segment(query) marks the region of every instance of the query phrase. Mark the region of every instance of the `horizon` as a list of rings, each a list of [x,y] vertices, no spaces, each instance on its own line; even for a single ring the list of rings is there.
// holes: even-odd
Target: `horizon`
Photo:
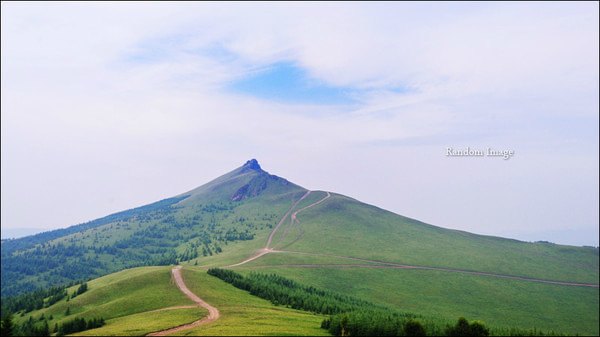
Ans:
[[[599,152],[598,3],[234,3],[45,3],[2,2],[1,153],[1,231],[27,228],[62,229],[194,189],[255,157],[266,170],[309,189],[332,191],[435,226],[520,240],[597,247],[599,234]]]
[[[5,234],[4,229],[2,232],[2,240],[12,240],[35,235],[41,233],[54,231],[79,225],[86,222],[95,220],[100,218],[95,218],[84,222],[63,227],[55,228],[24,228],[8,229],[10,233],[21,233],[16,236],[10,237],[4,236]],[[534,243],[539,242],[561,245],[569,245],[566,244],[544,240],[521,240],[509,237],[502,237],[508,239],[515,239],[519,241]],[[272,173],[263,169],[259,161],[253,158],[236,168],[236,170],[248,164],[250,162],[255,160],[258,165],[259,169],[272,175]],[[146,205],[139,205],[126,209],[124,209],[106,214],[105,216],[114,214],[134,208]],[[569,246],[587,247],[598,248],[598,246],[586,245],[571,245]],[[486,235],[479,233],[472,232],[470,233],[481,235]],[[281,177],[293,183],[295,183],[285,177]],[[450,229],[442,226],[437,226],[434,224],[429,224],[439,227]],[[336,193],[335,191],[327,191],[325,192]],[[409,216],[398,214],[410,218],[412,217]],[[461,230],[457,228],[451,228],[455,230]],[[421,221],[418,218],[413,220]],[[207,181],[205,184],[207,184],[211,181]],[[195,188],[205,185],[203,184]],[[345,196],[351,198],[353,196]],[[377,207],[377,205],[371,205]],[[490,236],[499,237],[492,235]],[[223,173],[224,175],[228,173]],[[217,179],[218,177],[213,178]],[[385,209],[383,210],[390,211]]]

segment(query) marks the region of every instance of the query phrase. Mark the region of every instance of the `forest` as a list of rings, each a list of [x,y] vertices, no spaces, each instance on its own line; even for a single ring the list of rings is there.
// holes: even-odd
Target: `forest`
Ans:
[[[106,324],[103,317],[87,319],[82,317],[75,318],[61,324],[55,323],[53,329],[51,329],[48,321],[54,319],[51,317],[46,318],[42,315],[37,321],[30,317],[29,320],[21,324],[15,324],[12,320],[12,313],[8,313],[2,316],[0,336],[49,336],[54,333],[57,336],[61,336],[100,327]],[[37,324],[40,320],[42,324]]]
[[[15,240],[3,241],[2,246],[1,282],[3,299],[10,296],[34,292],[42,288],[68,284],[76,280],[87,280],[123,269],[142,266],[176,264],[180,262],[220,254],[230,242],[253,240],[257,229],[271,226],[275,215],[266,213],[253,216],[236,216],[235,212],[236,202],[220,202],[195,205],[193,213],[188,213],[173,204],[185,198],[179,197],[163,200],[153,204],[118,213],[80,225]],[[70,236],[59,237],[66,234]]]

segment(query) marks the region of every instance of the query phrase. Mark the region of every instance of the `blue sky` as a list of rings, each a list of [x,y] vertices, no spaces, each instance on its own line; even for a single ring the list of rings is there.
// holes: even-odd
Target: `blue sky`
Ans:
[[[202,184],[256,157],[265,169],[308,188],[332,191],[438,226],[532,241],[541,240],[580,245],[598,245],[598,137],[598,2],[514,3],[510,2],[468,3],[362,3],[205,3],[201,2],[95,3],[2,3],[2,105],[1,120],[2,228],[61,228],[179,194]],[[449,158],[444,155],[446,147],[497,148],[514,150],[516,156],[506,161],[495,158]]]
[[[316,80],[311,78],[304,69],[293,64],[285,62],[279,62],[251,72],[227,86],[229,90],[234,92],[283,103],[299,104],[356,104],[357,102],[353,97],[354,91],[349,88],[329,86]]]

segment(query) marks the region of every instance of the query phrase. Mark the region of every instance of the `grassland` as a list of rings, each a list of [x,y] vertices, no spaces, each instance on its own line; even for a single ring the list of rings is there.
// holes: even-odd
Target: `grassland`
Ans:
[[[181,335],[193,336],[246,335],[261,335],[284,336],[303,335],[322,336],[329,335],[326,330],[319,328],[324,316],[282,307],[275,306],[268,301],[252,296],[247,292],[236,288],[214,277],[207,275],[205,271],[188,267],[183,270],[184,281],[190,290],[212,305],[219,309],[221,316],[218,320],[208,325],[201,326],[182,332]]]
[[[88,291],[68,301],[64,299],[47,308],[31,312],[21,317],[17,315],[14,322],[21,324],[31,317],[37,322],[41,316],[54,318],[47,322],[51,328],[56,324],[61,324],[69,320],[80,317],[89,318],[105,318],[106,326],[97,329],[86,331],[85,334],[98,335],[112,334],[121,335],[140,335],[182,324],[188,323],[206,314],[206,310],[201,308],[189,309],[181,309],[148,313],[147,311],[174,306],[190,305],[195,304],[183,294],[171,280],[170,267],[145,267],[126,270],[99,278],[88,282]],[[76,286],[68,289],[69,295],[75,291]],[[66,315],[67,307],[71,314]]]
[[[292,264],[298,265],[309,264],[324,265],[347,264],[372,265],[377,265],[372,263],[361,261],[352,261],[347,259],[325,256],[319,256],[298,254],[282,253],[270,253],[263,256],[258,259],[251,261],[239,267],[234,267],[235,269],[258,268],[264,266]]]
[[[429,225],[382,210],[343,196],[332,194],[330,199],[298,214],[298,219],[306,233],[303,238],[286,249],[295,251],[332,254],[412,265],[458,269],[560,281],[598,284],[598,249],[594,248],[558,246],[548,247],[542,244],[534,244],[505,239],[480,236],[471,233],[469,237],[455,231]]]
[[[412,270],[346,267],[274,267],[278,265],[303,264],[370,264],[365,262],[325,256],[271,253],[235,269],[241,272],[276,273],[303,283],[354,296],[399,310],[452,321],[461,316],[482,320],[497,328],[533,328],[591,335],[598,335],[599,288],[569,286],[431,270]],[[560,281],[598,284],[598,248],[574,247],[543,243],[529,243],[502,238],[483,236],[444,229],[393,214],[339,195],[333,195],[330,200],[299,213],[298,218],[305,233],[303,237],[288,247],[290,251],[331,254],[413,265],[448,268]],[[283,242],[289,244],[299,232],[291,228]],[[316,201],[319,196],[313,191],[312,200],[302,201],[304,205]]]
[[[42,315],[54,318],[47,323],[52,327],[77,317],[92,318],[104,317],[106,326],[73,334],[83,336],[97,336],[114,335],[139,336],[195,321],[209,313],[204,308],[187,308],[159,311],[152,310],[175,306],[182,306],[194,304],[177,287],[171,280],[170,271],[172,267],[141,267],[112,274],[88,282],[88,291],[68,301],[63,300],[47,308],[31,312],[21,317],[17,315],[15,322],[20,325],[31,317],[37,322]],[[197,268],[185,267],[183,274],[187,287],[219,310],[222,316],[215,322],[182,332],[185,335],[327,335],[327,331],[319,328],[324,316],[276,306],[265,300],[255,297],[224,282],[217,278],[207,275],[205,271]],[[71,315],[64,315],[68,307]],[[74,291],[74,287],[67,290],[70,294]]]
[[[307,268],[273,267],[249,270],[235,269],[238,273],[246,274],[251,272],[274,273],[293,279],[299,282],[368,300],[373,303],[393,308],[402,312],[407,312],[454,321],[461,315],[473,320],[481,320],[494,327],[500,328],[518,327],[523,329],[536,328],[548,331],[553,330],[576,334],[598,335],[598,288],[574,287],[481,276],[425,270],[403,269],[379,269],[354,267],[344,268],[329,268],[325,267]]]
[[[107,321],[107,325],[96,329],[88,330],[73,334],[73,336],[142,336],[152,332],[164,330],[180,325],[196,321],[208,312],[202,308],[196,308],[194,309],[182,309],[154,312],[148,312],[129,315],[116,318]]]

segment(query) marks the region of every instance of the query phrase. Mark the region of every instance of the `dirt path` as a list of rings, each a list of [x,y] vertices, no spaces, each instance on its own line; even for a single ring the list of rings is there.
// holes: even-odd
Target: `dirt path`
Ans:
[[[224,268],[240,266],[258,258],[273,251],[269,247],[272,241],[273,237],[277,231],[286,219],[299,203],[307,197],[312,191],[308,190],[300,199],[292,204],[291,208],[287,211],[279,222],[277,226],[272,231],[264,248],[259,250],[256,254],[245,260],[236,264],[225,266]]]
[[[271,233],[265,246],[265,250],[268,250],[274,235],[285,220],[288,216],[302,200],[306,198],[311,192],[312,191],[308,190],[303,197],[302,197],[292,205],[292,206],[288,211],[282,218],[278,224]]]
[[[239,266],[245,264],[262,256],[273,251],[274,250],[268,249],[260,249],[258,253],[255,255],[239,263],[227,266],[226,266],[223,268],[234,267]]]
[[[200,306],[205,308],[209,311],[209,315],[197,321],[187,324],[182,325],[177,327],[149,334],[146,336],[163,336],[192,328],[201,325],[205,324],[210,323],[218,319],[220,315],[218,309],[212,306],[205,302],[189,290],[185,284],[182,278],[181,271],[182,266],[177,266],[172,269],[172,273],[176,283],[180,290],[189,297],[189,298]],[[163,310],[167,310],[175,308],[171,307],[162,309]]]
[[[302,211],[309,208],[314,206],[324,201],[330,197],[330,193],[326,191],[327,195],[325,197],[319,200],[292,213],[291,218],[290,225],[286,228],[277,244],[274,246],[276,247],[282,242],[286,235],[288,230],[292,227],[293,227],[295,221],[299,226],[299,222],[296,218],[297,214]],[[304,235],[304,231],[299,227],[302,232],[302,233],[299,238],[298,238],[291,243],[285,246],[285,247],[289,247],[290,245],[294,243],[298,240]]]

